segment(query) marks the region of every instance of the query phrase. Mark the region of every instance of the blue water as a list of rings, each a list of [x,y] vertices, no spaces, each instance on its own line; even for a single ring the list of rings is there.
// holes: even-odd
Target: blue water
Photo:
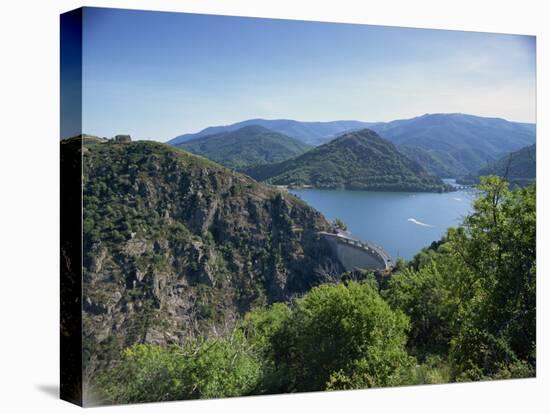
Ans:
[[[394,258],[401,257],[409,260],[422,248],[439,239],[444,235],[448,227],[458,225],[471,210],[473,195],[472,189],[446,193],[378,192],[304,189],[289,191],[321,212],[329,219],[339,218],[345,222],[353,236],[380,245]]]

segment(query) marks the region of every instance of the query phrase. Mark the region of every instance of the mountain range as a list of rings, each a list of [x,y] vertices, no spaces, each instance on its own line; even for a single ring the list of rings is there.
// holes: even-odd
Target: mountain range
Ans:
[[[312,148],[312,147],[296,139],[277,132],[272,131],[259,125],[247,125],[237,130],[207,135],[177,144],[176,146],[190,152],[203,156],[230,168],[237,169],[263,164],[279,162],[302,154]]]
[[[365,122],[352,120],[325,122],[303,122],[285,119],[279,120],[252,119],[225,126],[209,127],[197,133],[181,135],[167,142],[174,145],[219,133],[235,131],[247,125],[258,125],[303,142],[309,145],[320,145],[328,142],[345,132],[368,128],[394,143],[401,152],[421,165],[429,172],[440,177],[456,177],[476,172],[490,161],[494,161],[510,152],[535,143],[535,124],[512,122],[499,118],[489,118],[457,113],[449,114],[427,114],[413,118],[386,122]]]
[[[262,119],[250,119],[240,122],[223,126],[215,126],[206,128],[196,133],[191,133],[180,135],[168,141],[168,144],[175,145],[198,138],[224,132],[229,132],[237,130],[250,125],[257,125],[299,140],[308,145],[319,145],[327,142],[344,132],[352,130],[366,128],[373,123],[350,120],[344,120],[324,122],[305,122],[287,119],[270,120]]]
[[[409,191],[444,191],[448,188],[441,180],[431,175],[415,161],[411,160],[398,151],[392,143],[382,138],[375,131],[363,129],[344,134],[326,144],[321,145],[297,157],[278,163],[258,166],[245,169],[245,172],[255,179],[276,185],[307,186],[330,189],[341,188],[356,190]]]
[[[489,161],[493,161],[510,152],[535,143],[535,128],[534,124],[510,122],[500,118],[489,118],[463,114],[427,114],[416,118],[376,124],[369,127],[400,147],[404,146],[420,148],[419,153],[423,151],[425,156],[429,156],[435,160],[421,163],[430,166],[435,162],[440,161],[447,165],[454,177],[466,172],[476,171]],[[406,154],[408,149],[403,149]]]

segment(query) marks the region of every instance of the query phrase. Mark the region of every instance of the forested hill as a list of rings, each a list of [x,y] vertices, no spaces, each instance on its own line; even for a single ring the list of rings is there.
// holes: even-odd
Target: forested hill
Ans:
[[[459,180],[460,182],[473,184],[479,182],[480,176],[496,175],[504,178],[512,184],[524,185],[534,181],[536,177],[536,145],[532,145],[506,155],[499,159],[489,163],[475,174],[468,175]]]
[[[150,142],[104,142],[89,140],[83,148],[84,248],[83,330],[87,373],[117,356],[122,348],[141,342],[160,344],[181,343],[190,335],[218,335],[230,329],[238,315],[256,305],[285,300],[324,281],[325,269],[343,270],[317,232],[331,230],[331,226],[321,214],[293,196],[261,184],[210,161],[165,144]],[[80,151],[80,142],[74,139],[62,143],[63,160]]]
[[[457,160],[453,154],[446,151],[430,149],[426,149],[415,145],[397,145],[398,150],[406,156],[420,164],[425,170],[431,174],[441,178],[453,178],[465,175],[470,172],[469,168],[465,166],[461,160],[461,157]]]
[[[521,178],[534,179],[536,175],[536,145],[532,145],[509,154],[494,162],[490,163],[479,171],[479,176],[490,175],[498,175],[502,177],[505,176],[511,180]]]
[[[197,138],[175,145],[180,148],[205,157],[230,168],[237,169],[269,163],[280,162],[302,154],[312,147],[298,140],[257,125],[249,125],[234,131],[220,133]]]
[[[330,142],[315,148],[300,156],[280,163],[249,168],[244,171],[255,179],[277,185],[301,186],[310,185],[316,188],[344,188],[354,190],[413,191],[444,191],[448,188],[441,180],[429,174],[417,163],[411,160],[398,151],[392,143],[382,138],[372,130],[365,129],[347,133]]]
[[[535,125],[528,123],[512,122],[499,118],[483,117],[459,113],[437,113],[422,115],[414,118],[374,124],[369,127],[401,148],[405,147],[405,154],[410,155],[428,169],[434,168],[437,173],[438,163],[447,167],[440,172],[448,176],[449,172],[455,177],[467,173],[476,172],[489,161],[495,160],[507,153],[535,143]],[[416,147],[416,155],[410,152],[411,147]]]
[[[408,157],[416,161],[429,172],[439,177],[456,177],[475,173],[489,161],[494,161],[506,154],[535,143],[535,123],[510,122],[501,118],[476,116],[462,113],[433,113],[406,119],[401,119],[388,122],[366,122],[349,120],[322,122],[305,122],[288,119],[269,120],[263,119],[251,119],[228,125],[208,127],[196,133],[186,134],[176,137],[167,143],[174,145],[223,132],[231,132],[250,125],[258,125],[308,144],[317,146],[329,142],[339,135],[360,129],[369,128],[393,143]]]

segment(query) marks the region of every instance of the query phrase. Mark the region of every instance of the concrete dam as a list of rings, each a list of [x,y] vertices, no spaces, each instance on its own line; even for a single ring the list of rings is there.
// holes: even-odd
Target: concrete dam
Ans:
[[[393,259],[380,246],[376,246],[368,242],[352,238],[348,232],[340,232],[337,234],[325,232],[320,232],[321,237],[325,239],[329,244],[331,248],[347,271],[351,271],[357,269],[382,270],[389,270],[395,266]]]

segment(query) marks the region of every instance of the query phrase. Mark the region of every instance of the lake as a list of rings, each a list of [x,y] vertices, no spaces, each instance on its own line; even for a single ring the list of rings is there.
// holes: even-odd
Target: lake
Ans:
[[[473,190],[469,189],[446,193],[381,192],[374,192],[341,190],[291,189],[291,193],[297,196],[321,212],[329,219],[339,218],[345,222],[354,237],[372,242],[383,247],[393,258],[402,257],[408,260],[424,247],[441,238],[449,227],[458,225],[470,211],[474,194]]]

